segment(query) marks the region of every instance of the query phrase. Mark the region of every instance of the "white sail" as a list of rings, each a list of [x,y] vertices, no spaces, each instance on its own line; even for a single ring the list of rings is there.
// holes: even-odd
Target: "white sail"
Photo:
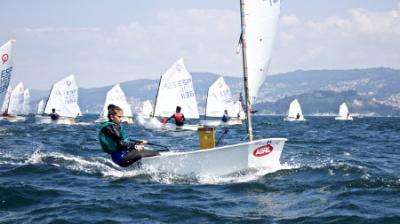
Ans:
[[[53,107],[60,116],[74,118],[79,115],[82,115],[78,103],[78,87],[75,80],[74,75],[71,75],[54,84],[50,93],[45,109],[44,113],[51,114]]]
[[[22,114],[24,115],[28,115],[30,111],[30,93],[29,89],[25,89],[24,92],[23,99]]]
[[[4,100],[7,93],[7,90],[10,82],[12,70],[13,70],[13,60],[12,51],[13,43],[16,41],[12,40],[11,40],[7,42],[7,43],[0,47],[0,99],[0,105],[3,105]]]
[[[107,117],[108,112],[107,108],[109,104],[113,104],[123,109],[124,115],[126,117],[131,117],[133,116],[131,108],[127,101],[126,97],[124,93],[119,84],[117,84],[111,88],[107,93],[106,98],[103,109],[102,115],[103,117]]]
[[[8,109],[8,114],[13,115],[18,115],[23,114],[24,93],[24,87],[22,82],[21,82],[12,90],[11,94]]]
[[[349,113],[348,107],[347,107],[346,103],[343,102],[340,106],[339,111],[339,116],[342,117],[347,117]]]
[[[222,117],[224,113],[224,109],[228,111],[229,116],[233,117],[237,116],[234,103],[232,97],[231,92],[229,87],[225,82],[223,78],[224,77],[219,77],[209,88],[207,97],[206,112],[206,116],[209,117]]]
[[[11,86],[8,86],[6,94],[4,99],[3,104],[1,108],[1,114],[7,114],[7,112],[8,108],[11,95],[12,90]]]
[[[44,113],[44,109],[45,107],[43,99],[42,101],[41,99],[38,105],[37,111],[37,115],[38,113],[40,115]]]
[[[304,118],[300,104],[298,100],[296,99],[290,103],[288,114],[288,116],[286,117],[298,120],[304,120]]]
[[[264,0],[244,0],[245,4],[245,16],[246,24],[245,28],[246,38],[248,77],[248,83],[250,102],[254,103],[255,100],[260,88],[264,83],[271,59],[273,46],[275,41],[280,13],[280,0],[274,0],[266,1]]]
[[[153,107],[150,101],[148,100],[146,100],[143,104],[142,110],[141,114],[144,116],[151,116],[153,112]]]
[[[182,112],[186,118],[199,118],[199,115],[196,98],[192,82],[192,78],[189,72],[186,70],[183,59],[181,58],[166,72],[162,76],[160,82],[156,101],[155,106],[155,110],[154,115],[163,117],[170,116],[175,113],[176,106],[180,106],[182,108]]]

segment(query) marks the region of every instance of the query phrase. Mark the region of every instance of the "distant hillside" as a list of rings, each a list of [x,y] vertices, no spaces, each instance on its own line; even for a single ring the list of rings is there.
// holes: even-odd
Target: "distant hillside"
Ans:
[[[327,70],[297,71],[269,76],[261,89],[257,103],[255,107],[260,113],[273,114],[285,114],[291,101],[296,98],[300,101],[305,114],[332,114],[337,113],[338,107],[341,102],[346,101],[351,112],[365,114],[387,116],[400,116],[400,70],[385,68],[374,68],[370,69],[336,70]],[[134,110],[139,110],[143,101],[148,99],[153,102],[160,80],[140,79],[121,83],[121,87],[125,92]],[[106,92],[110,89],[112,85],[99,88],[79,89],[79,103],[84,113],[98,113],[102,108]],[[212,73],[204,73],[192,72],[196,95],[201,113],[203,114],[208,88],[219,76]],[[235,77],[225,77],[225,80],[230,87],[235,99],[238,99],[239,95],[243,88],[242,79]],[[32,104],[36,105],[41,98],[47,98],[48,92],[32,90]]]

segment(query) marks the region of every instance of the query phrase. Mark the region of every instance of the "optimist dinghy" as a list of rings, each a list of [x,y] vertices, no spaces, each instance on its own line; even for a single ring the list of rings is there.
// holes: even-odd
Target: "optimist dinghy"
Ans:
[[[271,1],[257,0],[240,0],[241,13],[242,35],[241,35],[243,63],[244,83],[246,106],[246,111],[248,136],[249,142],[212,148],[205,150],[198,150],[186,152],[167,152],[163,153],[159,156],[144,158],[136,163],[136,167],[144,169],[154,169],[166,172],[179,174],[212,175],[220,176],[251,168],[258,168],[273,169],[280,165],[280,157],[287,139],[283,138],[270,138],[253,141],[251,117],[250,116],[251,106],[254,101],[260,87],[263,84],[270,60],[273,43],[275,38],[280,10],[280,0]]]
[[[342,121],[349,120],[353,120],[353,117],[351,117],[347,106],[345,102],[344,102],[340,105],[339,110],[339,116],[335,117],[335,120],[344,120]]]
[[[178,131],[182,130],[197,131],[197,125],[186,124],[182,126],[176,126],[175,124],[169,123],[165,124],[159,121],[157,117],[165,118],[170,116],[175,113],[176,107],[180,106],[186,119],[198,119],[199,115],[196,98],[192,82],[192,78],[189,72],[186,70],[183,59],[181,58],[173,65],[161,76],[158,90],[155,101],[155,105],[153,114],[155,117],[146,118],[142,116],[138,118],[138,123],[144,127],[150,129],[167,130]]]
[[[71,75],[54,84],[51,90],[42,116],[36,116],[36,122],[44,124],[64,124],[68,125],[75,124],[75,117],[82,115],[81,111],[78,104],[78,87],[75,80],[74,75]],[[53,107],[56,111],[56,113],[60,115],[59,119],[54,121],[47,115],[52,113]]]
[[[288,116],[283,120],[288,121],[306,121],[306,120],[303,115],[301,107],[299,101],[296,99],[292,101],[289,107]]]
[[[0,99],[1,111],[1,115],[6,114],[7,114],[7,111],[11,94],[12,91],[10,86],[9,85],[10,82],[13,69],[13,56],[12,49],[15,42],[15,40],[11,40],[4,44],[5,45],[0,46],[0,55],[1,59],[0,64]]]

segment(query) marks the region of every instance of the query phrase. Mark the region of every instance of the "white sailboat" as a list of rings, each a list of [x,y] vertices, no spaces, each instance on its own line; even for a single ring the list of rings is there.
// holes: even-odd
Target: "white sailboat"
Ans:
[[[15,42],[15,40],[11,40],[6,43],[0,47],[0,55],[1,59],[0,64],[0,105],[2,105],[2,114],[5,112],[8,107],[8,103],[9,97],[11,94],[11,88],[9,88],[9,85],[13,68],[13,56],[12,51],[13,45]],[[8,94],[8,97],[5,96]],[[6,101],[8,102],[3,102]]]
[[[131,124],[133,123],[133,114],[130,106],[128,103],[125,95],[119,84],[116,84],[108,91],[106,97],[102,113],[100,114],[100,118],[95,122],[102,122],[108,120],[107,116],[108,114],[108,105],[113,104],[122,108],[124,112],[124,117],[123,115],[122,121]]]
[[[286,118],[283,120],[290,121],[304,121],[306,120],[303,115],[301,107],[299,101],[296,99],[290,103],[288,114]]]
[[[234,105],[235,107],[235,114],[237,114],[239,118],[239,119],[244,120],[246,116],[243,109],[242,104],[242,102],[240,101],[236,101]]]
[[[340,105],[339,110],[339,116],[335,117],[335,120],[353,120],[353,117],[351,117],[347,106],[345,102],[344,102]]]
[[[162,153],[160,156],[144,158],[137,163],[138,167],[146,169],[154,169],[167,172],[186,175],[189,174],[217,176],[224,175],[250,168],[271,169],[276,169],[280,164],[280,158],[286,138],[270,138],[253,141],[251,121],[250,113],[251,109],[251,104],[255,99],[257,91],[252,88],[256,88],[254,80],[260,80],[259,75],[263,75],[270,60],[271,52],[277,26],[280,9],[280,0],[271,1],[257,0],[240,0],[241,11],[243,64],[246,104],[248,109],[246,113],[249,138],[249,142],[210,149],[176,153],[174,152]],[[261,59],[256,63],[251,60],[257,58]],[[263,73],[258,72],[260,68],[264,68]],[[248,84],[247,79],[251,80],[252,85]],[[250,65],[248,72],[246,65]],[[258,66],[257,70],[251,66]]]
[[[238,111],[232,98],[232,95],[229,87],[224,80],[225,79],[221,76],[209,87],[207,96],[206,109],[206,120],[200,122],[207,126],[231,125],[242,125],[242,120],[238,118]],[[224,110],[228,110],[228,114],[231,119],[227,122],[223,122],[221,118],[224,114]],[[209,118],[219,118],[217,119],[207,119]]]
[[[7,89],[7,91],[4,99],[3,104],[1,108],[1,116],[3,116],[7,115],[8,111],[8,108],[11,95],[12,89],[13,88],[9,85]]]
[[[175,113],[177,106],[180,106],[186,119],[198,119],[199,115],[196,98],[192,82],[192,78],[190,74],[186,69],[183,59],[181,58],[174,64],[161,76],[153,113],[154,117],[147,119],[143,117],[138,117],[138,123],[147,128],[153,129],[174,130],[197,130],[197,125],[186,124],[180,127],[177,126],[171,123],[163,124],[155,117],[169,117]]]
[[[153,116],[153,107],[150,101],[151,100],[146,100],[143,104],[141,114],[140,112],[140,116],[146,117],[149,118]]]
[[[44,112],[45,106],[43,98],[38,104],[37,111],[37,115],[42,115]]]
[[[75,124],[75,119],[78,115],[82,115],[81,111],[78,104],[78,87],[75,80],[74,75],[71,75],[54,84],[51,90],[45,107],[44,114],[51,114],[53,108],[57,111],[55,112],[61,116],[57,121],[52,121],[50,117],[46,115],[40,116],[36,116],[37,121],[40,123],[45,123],[68,124]]]
[[[25,114],[24,113],[24,86],[22,82],[19,82],[11,92],[9,100],[7,110],[6,108],[6,113],[3,114],[4,118],[5,119],[9,121],[14,122],[25,121],[26,119],[27,118],[20,116]]]

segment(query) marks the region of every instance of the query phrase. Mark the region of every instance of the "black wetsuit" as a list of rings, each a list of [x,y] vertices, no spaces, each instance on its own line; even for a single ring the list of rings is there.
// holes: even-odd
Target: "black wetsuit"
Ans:
[[[53,113],[49,114],[49,115],[51,119],[51,120],[55,121],[59,119],[60,115],[56,113]]]
[[[126,167],[134,163],[144,157],[147,157],[159,155],[159,153],[155,151],[145,150],[137,150],[136,147],[137,143],[127,141],[124,136],[121,132],[122,128],[119,124],[113,123],[113,124],[103,127],[100,131],[105,135],[111,138],[115,142],[117,147],[116,152],[110,153],[112,157],[113,162],[123,167]]]

